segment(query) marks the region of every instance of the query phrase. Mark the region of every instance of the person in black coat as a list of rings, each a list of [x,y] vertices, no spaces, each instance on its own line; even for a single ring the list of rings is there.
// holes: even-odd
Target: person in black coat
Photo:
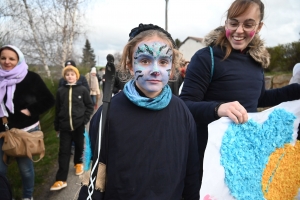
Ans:
[[[270,55],[259,35],[259,33],[263,27],[264,5],[261,0],[235,0],[228,9],[227,18],[224,26],[221,26],[212,31],[205,37],[204,41],[207,47],[201,49],[192,57],[187,70],[180,98],[184,101],[192,113],[197,125],[199,159],[201,163],[200,174],[200,182],[202,179],[202,171],[203,159],[208,137],[208,124],[222,117],[227,117],[237,124],[241,124],[248,121],[248,112],[257,112],[257,107],[267,107],[274,106],[286,101],[296,100],[300,98],[300,84],[292,84],[282,88],[267,90],[265,89],[264,70],[270,63]]]
[[[89,121],[91,115],[93,111],[93,104],[90,97],[89,93],[83,85],[77,85],[79,74],[78,69],[70,64],[64,68],[63,72],[63,76],[68,83],[57,90],[56,99],[56,105],[54,125],[55,130],[59,136],[60,141],[59,150],[59,168],[56,175],[56,181],[49,190],[59,190],[67,186],[67,179],[69,167],[71,144],[73,142],[75,143],[74,166],[76,169],[75,174],[80,176],[83,172],[82,156],[84,141],[84,132],[85,126]]]
[[[151,24],[141,24],[131,31],[129,43],[124,47],[122,63],[123,71],[127,68],[134,74],[134,79],[126,83],[122,91],[112,97],[106,129],[102,135],[99,125],[103,107],[101,106],[90,122],[89,137],[91,144],[87,143],[85,149],[94,150],[96,145],[97,137],[101,138],[101,149],[99,158],[93,157],[93,161],[97,162],[98,170],[106,172],[106,178],[101,175],[96,177],[96,189],[90,192],[92,199],[103,199],[108,200],[113,199],[136,200],[165,200],[170,199],[199,200],[199,164],[197,148],[196,126],[192,116],[183,101],[173,94],[167,83],[171,73],[175,68],[179,59],[179,53],[170,34],[161,28]],[[88,193],[88,182],[84,181],[79,196],[79,200],[87,199]],[[90,167],[89,163],[85,162],[85,166]],[[89,157],[83,160],[90,161]]]
[[[40,130],[40,125],[39,116],[48,110],[54,105],[55,101],[53,96],[40,76],[32,71],[29,71],[23,53],[17,47],[10,45],[6,45],[0,48],[0,93],[0,118],[5,117],[8,119],[8,127],[21,129],[30,133],[34,131]],[[35,177],[33,161],[27,157],[16,157],[17,162],[21,177],[22,177],[23,199],[32,199],[34,188],[34,181]],[[3,155],[2,146],[5,138],[0,138],[0,174],[5,175],[8,167],[3,161]],[[5,126],[1,123],[0,128],[0,132],[5,131]],[[1,191],[0,196],[3,197]]]

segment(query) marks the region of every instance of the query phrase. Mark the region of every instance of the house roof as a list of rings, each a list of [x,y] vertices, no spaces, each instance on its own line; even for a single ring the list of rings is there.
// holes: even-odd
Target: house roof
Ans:
[[[203,38],[197,37],[188,36],[181,44],[180,47],[182,45],[189,39],[195,40],[197,42],[201,42],[199,43],[203,42]]]

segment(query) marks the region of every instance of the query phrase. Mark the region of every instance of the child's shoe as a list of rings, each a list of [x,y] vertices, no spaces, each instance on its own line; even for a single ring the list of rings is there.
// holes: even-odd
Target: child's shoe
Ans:
[[[52,191],[59,190],[63,188],[67,187],[67,182],[60,181],[57,181],[51,186],[50,190]]]
[[[83,164],[77,164],[75,165],[76,171],[76,175],[80,175],[83,174],[84,170],[83,172]]]

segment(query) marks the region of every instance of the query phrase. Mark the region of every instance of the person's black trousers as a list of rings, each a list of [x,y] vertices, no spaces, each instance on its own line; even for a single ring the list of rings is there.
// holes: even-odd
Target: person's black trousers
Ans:
[[[59,169],[56,175],[56,181],[66,181],[67,179],[69,167],[71,147],[72,142],[73,140],[75,144],[74,165],[82,163],[82,158],[84,143],[84,125],[83,125],[73,130],[75,131],[60,131],[60,139],[59,156],[58,160],[59,164]]]

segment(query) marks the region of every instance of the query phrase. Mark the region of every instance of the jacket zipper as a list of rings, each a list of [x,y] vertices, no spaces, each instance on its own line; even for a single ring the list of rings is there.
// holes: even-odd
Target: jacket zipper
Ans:
[[[70,86],[69,95],[69,115],[70,123],[71,131],[73,131],[74,130],[72,120],[72,86]]]

